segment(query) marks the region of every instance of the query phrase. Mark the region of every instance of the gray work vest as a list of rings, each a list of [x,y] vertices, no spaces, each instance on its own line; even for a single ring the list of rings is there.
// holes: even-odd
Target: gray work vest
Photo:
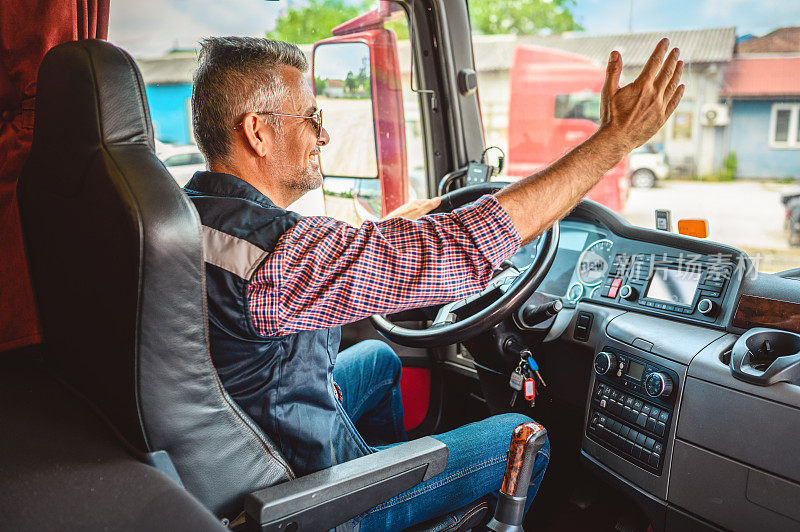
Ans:
[[[202,224],[207,290],[211,356],[224,387],[245,412],[255,420],[279,448],[297,475],[308,474],[370,453],[370,449],[355,429],[336,397],[332,374],[341,336],[339,328],[300,332],[283,336],[262,336],[255,329],[248,301],[248,285],[254,274],[273,250],[280,237],[298,222],[300,215],[281,209],[248,183],[232,175],[213,172],[197,172],[184,188],[199,213]]]

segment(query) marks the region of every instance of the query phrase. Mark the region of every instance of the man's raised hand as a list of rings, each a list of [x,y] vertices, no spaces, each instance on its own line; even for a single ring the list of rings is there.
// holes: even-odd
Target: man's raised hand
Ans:
[[[601,128],[611,131],[618,140],[623,143],[627,152],[645,143],[661,128],[677,106],[685,90],[685,86],[679,84],[683,69],[683,62],[678,60],[679,50],[675,48],[664,58],[669,46],[669,40],[665,38],[660,41],[645,65],[640,75],[632,83],[620,88],[619,81],[622,71],[622,58],[616,50],[611,53],[606,72],[606,79],[601,95]]]

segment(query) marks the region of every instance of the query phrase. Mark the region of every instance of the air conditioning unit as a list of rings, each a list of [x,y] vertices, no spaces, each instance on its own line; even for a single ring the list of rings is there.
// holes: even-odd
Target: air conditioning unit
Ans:
[[[729,107],[723,104],[712,103],[702,105],[701,114],[701,122],[703,126],[723,126],[728,125],[730,120],[729,113]]]

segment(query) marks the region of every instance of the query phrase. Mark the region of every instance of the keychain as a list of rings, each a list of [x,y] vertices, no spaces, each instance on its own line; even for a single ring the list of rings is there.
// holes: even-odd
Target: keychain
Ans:
[[[527,355],[527,366],[538,378],[542,385],[546,387],[546,383],[540,373],[538,365],[532,356],[533,355]]]
[[[530,402],[531,407],[535,407],[535,402],[536,388],[535,381],[532,377],[528,377],[530,378],[525,379],[523,385],[523,391],[525,399]]]
[[[525,379],[523,373],[523,366],[524,362],[521,360],[519,364],[511,374],[510,376],[509,385],[513,390],[512,397],[510,402],[510,406],[513,407],[516,401],[519,391],[522,390],[524,381]]]

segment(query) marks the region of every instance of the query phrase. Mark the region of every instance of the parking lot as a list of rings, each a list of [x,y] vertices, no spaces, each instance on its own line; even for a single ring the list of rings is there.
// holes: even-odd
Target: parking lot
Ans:
[[[677,232],[677,221],[682,218],[703,218],[709,221],[709,239],[721,242],[746,251],[758,265],[758,270],[772,272],[800,266],[800,249],[789,247],[784,224],[785,212],[780,200],[780,192],[794,188],[798,185],[755,181],[707,182],[664,180],[654,189],[632,189],[623,214],[632,224],[654,228],[654,209],[668,209],[672,210],[673,230]]]

